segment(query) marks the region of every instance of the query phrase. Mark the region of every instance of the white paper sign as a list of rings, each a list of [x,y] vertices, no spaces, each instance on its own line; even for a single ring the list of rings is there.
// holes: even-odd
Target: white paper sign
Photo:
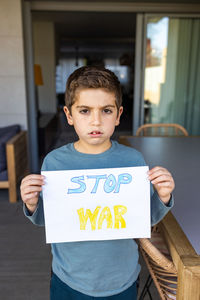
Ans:
[[[45,181],[46,183],[43,187],[43,194],[46,236],[47,243],[53,243],[79,241],[94,240],[124,239],[129,238],[139,238],[150,237],[150,184],[147,175],[148,167],[143,167],[116,168],[102,169],[75,170],[65,171],[43,171],[42,174],[46,177]]]

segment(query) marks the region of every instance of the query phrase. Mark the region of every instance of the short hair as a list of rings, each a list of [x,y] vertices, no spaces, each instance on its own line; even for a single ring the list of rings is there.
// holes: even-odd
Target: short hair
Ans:
[[[67,81],[66,85],[65,100],[65,104],[71,113],[71,108],[74,103],[76,99],[77,93],[84,89],[96,89],[101,88],[108,92],[115,94],[115,100],[118,111],[122,103],[122,95],[121,86],[119,80],[115,74],[111,71],[103,67],[99,66],[85,66],[77,69],[70,75]]]

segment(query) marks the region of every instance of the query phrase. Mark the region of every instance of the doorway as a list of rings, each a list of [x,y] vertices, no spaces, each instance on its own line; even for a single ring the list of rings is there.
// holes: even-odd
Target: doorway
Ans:
[[[55,52],[56,56],[55,77],[56,101],[57,109],[60,113],[61,119],[61,127],[65,132],[65,141],[67,134],[70,139],[74,138],[71,127],[67,126],[65,117],[62,113],[64,102],[64,96],[66,81],[69,75],[76,69],[85,65],[102,65],[111,70],[117,75],[121,83],[123,95],[123,102],[124,110],[120,124],[116,129],[115,138],[121,135],[132,135],[133,125],[134,79],[135,46],[136,24],[136,13],[94,12],[62,12],[33,12],[33,22],[53,22],[55,35]]]

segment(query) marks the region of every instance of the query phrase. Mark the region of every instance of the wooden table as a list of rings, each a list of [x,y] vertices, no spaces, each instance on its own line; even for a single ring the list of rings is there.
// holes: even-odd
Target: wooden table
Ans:
[[[141,152],[150,168],[157,165],[165,166],[173,175],[176,186],[174,193],[175,199],[175,205],[172,210],[159,224],[167,242],[175,265],[178,271],[178,283],[177,300],[200,300],[200,137],[126,137],[120,137],[119,142],[126,145],[133,147]]]

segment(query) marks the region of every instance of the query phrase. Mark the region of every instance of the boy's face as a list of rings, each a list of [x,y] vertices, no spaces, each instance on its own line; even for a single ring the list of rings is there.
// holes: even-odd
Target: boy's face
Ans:
[[[123,109],[121,106],[118,113],[117,108],[115,101],[115,97],[114,93],[107,92],[102,89],[90,89],[82,89],[76,97],[76,101],[71,108],[71,114],[65,105],[64,110],[69,124],[74,126],[76,132],[79,137],[79,141],[75,142],[75,147],[78,151],[86,153],[101,153],[109,149],[111,145],[110,138],[114,131],[115,126],[119,125],[120,116],[121,116]]]

